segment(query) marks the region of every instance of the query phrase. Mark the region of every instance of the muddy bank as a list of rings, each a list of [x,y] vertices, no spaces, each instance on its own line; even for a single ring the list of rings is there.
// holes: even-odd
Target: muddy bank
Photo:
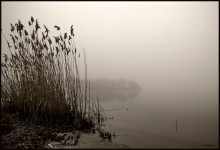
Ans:
[[[4,127],[4,131],[1,124],[1,148],[6,149],[15,149],[19,148],[23,149],[34,148],[43,148],[43,147],[49,139],[54,139],[57,137],[55,132],[53,129],[41,126],[31,125],[26,125],[21,123],[17,123],[17,124],[10,125],[10,128],[9,128],[6,130],[5,131],[6,125],[3,125]]]
[[[20,122],[12,125],[1,124],[1,149],[27,149],[31,148],[33,149],[37,148],[37,149],[41,148],[52,149],[76,149],[83,148],[81,149],[88,148],[129,148],[125,145],[119,144],[112,140],[113,136],[112,138],[104,138],[100,136],[100,132],[96,131],[79,131],[73,130],[71,131],[70,129],[65,131],[65,130],[50,128],[38,125],[27,125]]]
[[[65,139],[67,140],[57,141],[52,141],[47,144],[44,148],[53,149],[78,149],[83,148],[81,149],[88,148],[124,148],[128,148],[128,146],[116,143],[115,141],[112,141],[108,139],[103,139],[105,138],[100,137],[98,133],[88,133],[82,132],[81,131],[80,136],[78,139],[73,137],[76,136],[76,135],[70,132],[65,132],[63,133],[59,133],[60,136],[65,135]],[[77,142],[75,141],[78,140]]]

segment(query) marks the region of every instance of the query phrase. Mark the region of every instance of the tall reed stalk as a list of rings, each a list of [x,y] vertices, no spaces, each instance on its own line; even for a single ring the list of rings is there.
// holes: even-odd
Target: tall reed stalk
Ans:
[[[86,54],[84,50],[85,80],[83,85],[83,81],[80,77],[79,70],[79,62],[80,54],[75,45],[74,39],[73,26],[71,26],[69,36],[67,33],[61,34],[60,27],[54,26],[60,35],[51,37],[48,29],[44,24],[44,32],[37,21],[32,16],[30,21],[28,21],[29,26],[29,30],[25,29],[23,24],[19,20],[15,25],[11,24],[11,34],[9,34],[12,40],[12,46],[5,37],[10,53],[9,55],[4,54],[4,59],[1,63],[1,107],[6,111],[17,114],[20,118],[33,123],[43,123],[47,125],[68,124],[78,128],[86,128],[91,127],[100,122],[102,111],[97,99],[95,101],[90,95],[90,90],[88,86]]]

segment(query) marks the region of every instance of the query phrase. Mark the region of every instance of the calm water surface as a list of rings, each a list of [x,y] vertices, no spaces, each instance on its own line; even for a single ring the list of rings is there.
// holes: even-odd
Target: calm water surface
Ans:
[[[216,114],[211,108],[215,106],[205,106],[207,103],[196,105],[178,102],[173,104],[168,102],[164,103],[165,99],[150,99],[145,89],[138,88],[139,85],[130,82],[126,80],[111,81],[115,83],[110,83],[110,80],[102,80],[102,84],[100,80],[93,82],[94,87],[93,92],[99,91],[100,100],[102,105],[106,111],[105,112],[108,118],[103,128],[116,133],[115,141],[133,148],[216,148],[219,146],[218,141],[218,123],[217,109],[216,107]],[[127,109],[107,111],[113,109],[120,109],[123,108],[129,108]],[[176,119],[177,121],[177,131],[176,128]],[[120,84],[120,88],[116,88],[119,86]]]

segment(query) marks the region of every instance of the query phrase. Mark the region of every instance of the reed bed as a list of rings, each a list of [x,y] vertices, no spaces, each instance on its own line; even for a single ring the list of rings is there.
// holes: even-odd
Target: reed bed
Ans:
[[[99,103],[98,99],[91,98],[90,89],[90,83],[87,78],[87,66],[85,49],[83,52],[85,71],[85,80],[80,79],[79,66],[80,53],[75,45],[74,39],[73,26],[70,27],[70,34],[65,33],[61,33],[60,27],[54,26],[56,28],[58,35],[52,37],[48,28],[44,24],[43,29],[39,24],[32,16],[29,22],[28,20],[28,30],[18,19],[18,23],[11,24],[11,32],[10,36],[12,41],[10,42],[7,40],[3,32],[2,33],[7,43],[10,54],[4,54],[4,58],[1,63],[1,105],[2,111],[9,112],[30,123],[38,124],[38,123],[50,126],[63,125],[70,125],[76,128],[80,129],[93,127],[96,124],[100,124],[103,120],[103,110]]]

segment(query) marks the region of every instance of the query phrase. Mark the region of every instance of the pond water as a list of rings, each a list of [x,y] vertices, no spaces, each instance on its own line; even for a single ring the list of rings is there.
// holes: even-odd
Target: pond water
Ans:
[[[215,148],[219,147],[218,140],[218,118],[217,107],[204,102],[196,105],[192,103],[188,103],[188,99],[184,102],[179,101],[170,103],[166,98],[167,97],[157,99],[153,97],[149,98],[148,92],[139,86],[136,82],[122,79],[118,80],[98,80],[92,81],[93,88],[91,90],[99,93],[100,100],[105,112],[107,119],[103,128],[117,135],[113,140],[121,144],[126,145],[132,148]],[[216,107],[216,111],[212,109]]]

